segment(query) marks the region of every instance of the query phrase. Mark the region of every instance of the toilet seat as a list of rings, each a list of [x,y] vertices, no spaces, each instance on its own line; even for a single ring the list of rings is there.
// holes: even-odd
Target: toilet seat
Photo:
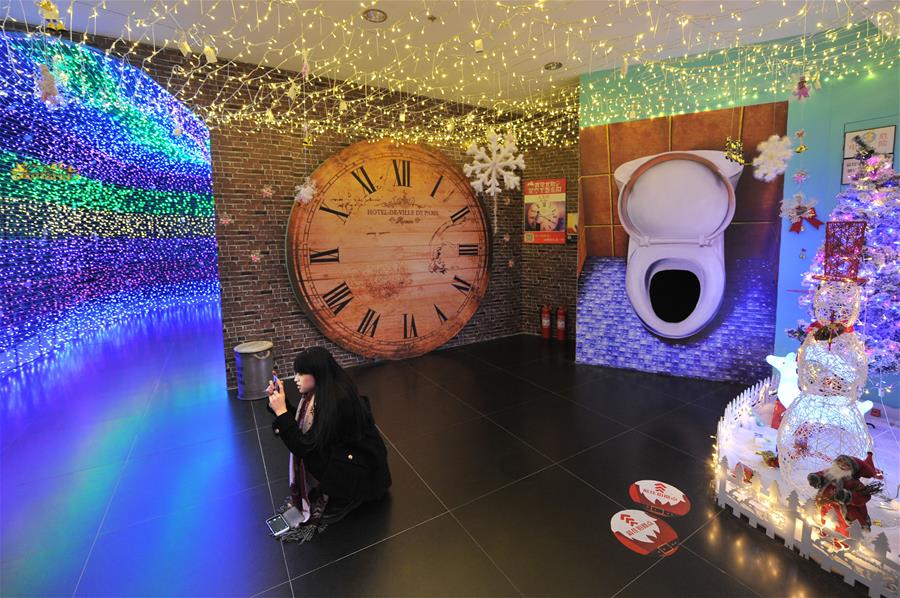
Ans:
[[[708,245],[717,237],[721,235],[730,223],[735,209],[735,195],[731,183],[714,162],[696,152],[667,152],[632,161],[621,166],[616,173],[616,179],[627,173],[629,177],[620,194],[618,205],[620,221],[631,238],[637,240],[641,246],[656,244],[682,243]],[[703,168],[691,169],[695,174],[704,172],[718,180],[727,192],[727,204],[723,205],[709,199],[706,195],[694,195],[701,188],[708,189],[709,175],[706,180],[694,181],[687,177],[682,177],[680,193],[676,193],[677,199],[688,203],[646,206],[647,201],[659,203],[673,188],[666,172],[660,173],[665,182],[654,180],[649,189],[640,189],[640,193],[635,194],[635,187],[651,169],[668,170],[664,164],[678,161],[684,161],[698,164]],[[704,214],[703,208],[714,208]]]
[[[658,336],[677,339],[689,337],[697,333],[713,319],[721,305],[725,286],[724,245],[723,234],[735,212],[734,186],[742,171],[742,166],[725,161],[723,152],[707,151],[669,152],[633,160],[616,169],[615,176],[621,188],[618,205],[620,221],[630,236],[626,272],[626,290],[632,306],[644,325]],[[655,313],[650,297],[650,285],[654,275],[665,270],[685,270],[693,273],[699,281],[700,290],[694,310],[681,322],[666,322]]]
[[[721,244],[700,247],[681,244],[666,245],[636,246],[632,252],[630,248],[626,274],[626,290],[633,308],[645,326],[658,335],[668,338],[685,338],[694,334],[707,325],[713,318],[721,305],[725,284],[725,270],[722,258]],[[695,308],[686,319],[679,322],[668,322],[657,316],[650,300],[649,291],[651,280],[658,271],[675,269],[690,271],[699,279],[700,293]],[[709,256],[698,255],[698,251],[707,252]]]

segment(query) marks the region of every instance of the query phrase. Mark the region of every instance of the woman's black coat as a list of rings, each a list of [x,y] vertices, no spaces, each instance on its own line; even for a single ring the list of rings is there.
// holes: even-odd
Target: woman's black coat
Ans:
[[[366,412],[361,437],[356,439],[346,432],[355,427],[351,415],[338,413],[336,440],[329,445],[319,447],[314,444],[316,421],[306,434],[301,431],[295,418],[296,408],[287,403],[287,412],[277,417],[272,428],[279,435],[286,446],[295,456],[301,458],[308,473],[319,481],[319,490],[330,497],[352,500],[373,500],[382,497],[391,484],[386,447],[375,425],[368,398],[363,396],[362,401]]]

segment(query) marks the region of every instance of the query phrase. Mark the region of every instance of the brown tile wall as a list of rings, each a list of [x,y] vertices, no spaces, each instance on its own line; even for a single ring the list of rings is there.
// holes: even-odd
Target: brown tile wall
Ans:
[[[625,257],[629,237],[619,222],[617,207],[619,189],[610,175],[622,163],[642,156],[673,150],[709,149],[722,150],[727,136],[742,138],[745,157],[750,162],[757,154],[756,145],[773,134],[785,135],[787,120],[787,101],[660,118],[640,120],[586,128],[580,130],[581,180],[581,202],[584,219],[582,231],[585,255]],[[736,190],[736,208],[734,218],[725,234],[727,259],[761,256],[772,258],[776,272],[779,241],[779,205],[783,190],[783,178],[765,184],[752,176],[752,166],[747,165]]]

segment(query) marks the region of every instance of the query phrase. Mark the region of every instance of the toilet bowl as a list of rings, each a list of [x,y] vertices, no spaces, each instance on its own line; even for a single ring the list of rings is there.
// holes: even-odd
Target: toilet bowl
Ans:
[[[743,170],[741,165],[726,160],[724,152],[697,150],[665,153],[642,157],[623,164],[615,170],[614,177],[621,190],[618,203],[619,218],[629,237],[626,272],[626,291],[633,308],[645,327],[658,336],[675,339],[685,338],[700,332],[715,316],[721,306],[725,285],[724,242],[723,233],[733,217],[735,206],[734,189]]]

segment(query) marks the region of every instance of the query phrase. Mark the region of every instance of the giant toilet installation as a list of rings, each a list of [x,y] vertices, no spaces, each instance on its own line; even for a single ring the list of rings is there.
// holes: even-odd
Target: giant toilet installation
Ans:
[[[626,287],[629,300],[643,324],[653,333],[664,338],[682,339],[696,334],[712,321],[721,305],[725,286],[724,231],[730,223],[735,209],[735,188],[743,170],[742,165],[726,160],[724,152],[707,150],[668,152],[647,156],[624,163],[615,170],[614,176],[620,190],[618,205],[619,219],[629,235],[626,274]]]

